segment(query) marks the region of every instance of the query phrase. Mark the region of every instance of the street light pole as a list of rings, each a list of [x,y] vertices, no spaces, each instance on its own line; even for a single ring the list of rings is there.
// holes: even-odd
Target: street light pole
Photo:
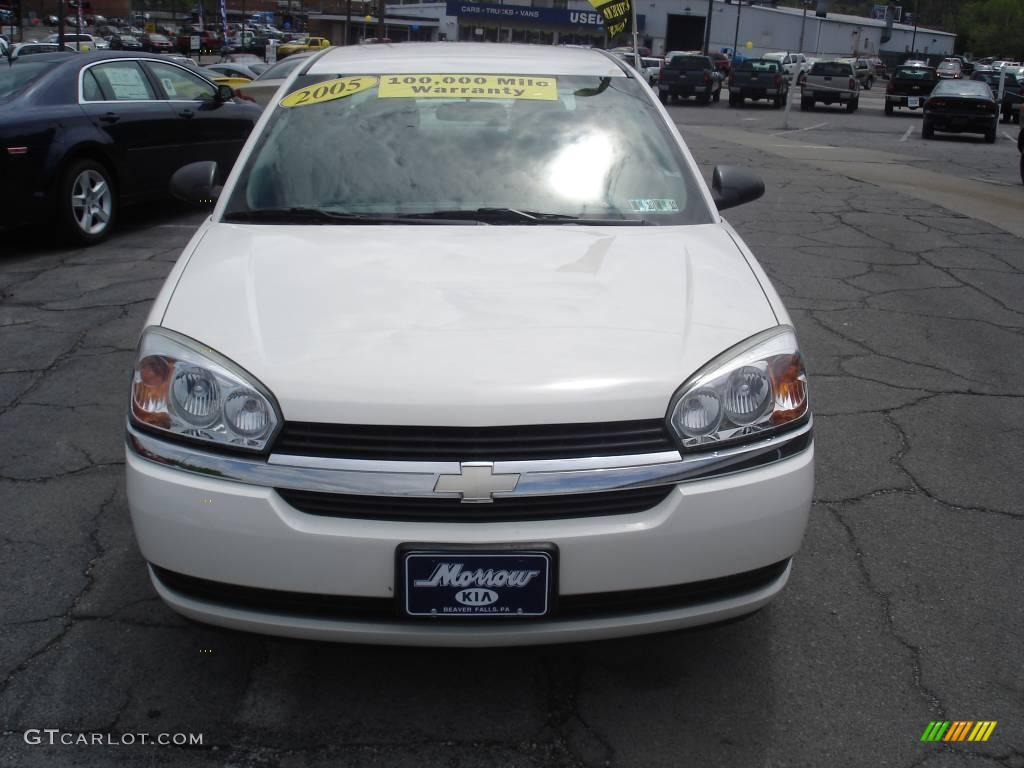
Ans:
[[[918,25],[918,20],[919,16],[918,12],[919,0],[915,0],[914,13],[914,24],[911,47],[911,55],[916,54],[916,37]]]
[[[709,55],[710,37],[712,20],[713,6],[714,0],[708,0],[708,7],[705,33],[703,51],[705,55]]]
[[[803,51],[805,27],[806,22],[807,10],[809,0],[803,0],[802,3],[803,9],[799,41],[798,52],[802,53]]]
[[[633,45],[634,63],[639,64],[638,43],[637,18],[636,7],[637,0],[630,0],[632,19],[632,35]]]
[[[738,51],[738,36],[740,25],[740,20],[742,8],[742,0],[737,0],[737,16],[735,28],[733,51],[732,55],[734,60],[736,59]]]

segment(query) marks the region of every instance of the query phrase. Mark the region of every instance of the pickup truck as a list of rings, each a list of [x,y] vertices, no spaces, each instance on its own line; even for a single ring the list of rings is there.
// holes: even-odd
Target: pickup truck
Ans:
[[[1003,86],[1003,94],[1001,102],[1001,113],[1003,121],[1019,123],[1021,111],[1022,93],[1021,83],[1016,75],[1006,72]],[[980,70],[973,73],[970,79],[985,82],[990,86],[993,94],[998,98],[1000,77],[1001,73],[997,70]]]
[[[801,86],[801,111],[812,110],[818,101],[828,105],[837,104],[845,104],[847,111],[852,113],[858,108],[860,87],[854,72],[853,64],[847,61],[818,61],[813,64]]]
[[[886,88],[885,115],[892,115],[896,107],[904,107],[915,110],[923,107],[925,101],[938,81],[938,77],[935,68],[926,66],[908,65],[901,65],[896,68]]]
[[[764,99],[771,100],[776,108],[780,108],[785,104],[788,97],[788,79],[781,71],[779,62],[766,59],[748,59],[739,64],[728,76],[729,107],[742,106],[745,99],[757,100]]]
[[[710,58],[706,56],[685,54],[672,56],[666,61],[658,81],[659,98],[664,105],[671,100],[695,96],[699,103],[706,105],[712,101],[719,102],[722,82],[721,75],[716,70]]]
[[[280,60],[295,53],[307,51],[315,51],[325,48],[330,47],[330,42],[327,38],[319,37],[309,37],[282,44],[277,47],[277,59]]]

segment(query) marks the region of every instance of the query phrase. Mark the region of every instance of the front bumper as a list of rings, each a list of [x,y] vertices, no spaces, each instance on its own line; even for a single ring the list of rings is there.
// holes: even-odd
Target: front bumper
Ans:
[[[454,544],[552,542],[559,550],[557,591],[560,597],[604,595],[721,580],[786,562],[798,550],[806,525],[813,486],[813,444],[806,440],[797,452],[751,469],[695,479],[677,454],[645,466],[570,469],[567,475],[544,462],[533,472],[528,462],[494,462],[495,472],[516,465],[527,493],[574,493],[595,483],[619,488],[671,483],[671,491],[660,504],[635,514],[485,523],[357,519],[306,514],[288,505],[273,488],[287,483],[279,474],[269,486],[224,479],[224,472],[179,464],[181,450],[201,458],[209,454],[129,431],[126,474],[131,517],[143,556],[154,566],[154,587],[168,605],[184,615],[213,624],[269,634],[350,642],[437,645],[503,645],[577,641],[663,631],[729,619],[759,609],[784,587],[790,566],[734,592],[707,592],[708,598],[642,608],[509,622],[403,618],[396,609],[391,617],[283,610],[248,600],[234,600],[180,587],[183,580],[157,577],[161,570],[231,589],[294,593],[296,606],[311,595],[395,603],[396,548],[409,541]],[[296,485],[370,493],[374,481],[393,476],[395,467],[376,462],[346,462],[344,466],[285,466],[255,461],[289,476]],[[414,487],[402,490],[386,479],[376,492],[393,495],[422,493]]]

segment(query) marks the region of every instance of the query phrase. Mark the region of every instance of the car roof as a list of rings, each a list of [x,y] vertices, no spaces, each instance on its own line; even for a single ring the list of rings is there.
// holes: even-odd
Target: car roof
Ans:
[[[625,77],[626,73],[619,65],[619,59],[600,50],[541,45],[479,43],[405,43],[396,44],[379,44],[330,48],[317,57],[308,70],[310,74],[354,73],[443,73],[590,76]]]

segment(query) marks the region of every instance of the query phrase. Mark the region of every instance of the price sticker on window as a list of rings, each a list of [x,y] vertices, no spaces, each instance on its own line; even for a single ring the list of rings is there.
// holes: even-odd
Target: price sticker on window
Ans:
[[[287,108],[308,106],[347,97],[376,86],[378,82],[378,78],[371,76],[353,76],[338,78],[317,83],[292,92],[280,101],[280,107]]]

